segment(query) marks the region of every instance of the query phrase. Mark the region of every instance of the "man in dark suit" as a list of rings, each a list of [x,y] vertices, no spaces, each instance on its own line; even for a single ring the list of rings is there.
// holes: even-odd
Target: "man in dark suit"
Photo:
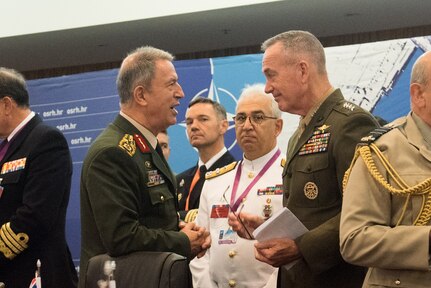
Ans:
[[[179,206],[180,212],[180,217],[187,222],[193,221],[195,219],[199,205],[199,201],[205,178],[206,171],[211,171],[229,164],[235,160],[224,144],[224,135],[228,128],[227,116],[225,108],[217,102],[207,98],[197,97],[190,102],[186,113],[186,120],[187,133],[190,144],[198,150],[199,157],[198,164],[186,170],[177,175]]]
[[[96,255],[106,253],[114,257],[125,255],[137,251],[159,251],[174,252],[192,259],[196,255],[201,256],[209,246],[209,233],[192,223],[179,227],[178,207],[175,178],[158,145],[156,135],[176,122],[177,111],[175,107],[179,105],[179,100],[184,97],[173,63],[173,57],[170,53],[147,46],[136,49],[125,58],[120,68],[117,80],[117,86],[120,98],[120,114],[101,134],[91,146],[84,161],[81,178],[81,240],[80,287],[86,287],[85,276],[89,259]]]
[[[366,272],[364,268],[348,264],[341,257],[339,246],[339,228],[342,199],[342,182],[344,174],[352,160],[356,145],[360,139],[379,125],[371,114],[358,106],[345,100],[340,90],[333,88],[328,79],[324,49],[318,39],[307,31],[289,31],[275,36],[264,42],[262,46],[264,52],[262,68],[266,78],[266,93],[272,93],[281,110],[301,116],[300,125],[289,141],[283,174],[284,206],[290,209],[310,231],[295,239],[273,239],[256,244],[256,258],[273,266],[279,267],[278,287],[314,287],[329,288],[346,287],[350,288],[361,287]],[[262,223],[255,216],[245,220],[255,228],[257,223]],[[292,268],[286,270],[284,265],[299,260]],[[238,223],[233,223],[235,229],[240,229]],[[236,217],[230,217],[235,222]]]
[[[28,93],[23,76],[14,70],[0,67],[0,137],[3,141],[0,145],[0,265],[0,282],[4,282],[6,287],[27,288],[35,276],[37,260],[41,262],[40,275],[44,288],[69,287],[76,287],[78,279],[65,238],[65,226],[66,212],[69,199],[72,170],[71,158],[66,140],[60,131],[42,123],[41,118],[30,110]]]

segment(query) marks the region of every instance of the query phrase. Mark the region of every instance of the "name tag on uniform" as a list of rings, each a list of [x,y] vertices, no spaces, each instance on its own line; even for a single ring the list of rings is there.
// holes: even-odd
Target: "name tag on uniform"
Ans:
[[[229,209],[229,205],[227,204],[221,204],[219,205],[213,205],[211,211],[210,218],[226,218],[228,217]]]

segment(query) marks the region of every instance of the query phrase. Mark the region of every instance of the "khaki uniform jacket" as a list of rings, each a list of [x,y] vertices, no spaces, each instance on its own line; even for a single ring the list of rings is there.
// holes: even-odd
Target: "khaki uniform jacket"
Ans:
[[[349,288],[360,287],[365,275],[365,269],[361,267],[356,267],[344,262],[339,251],[339,222],[342,200],[342,182],[343,176],[350,164],[356,145],[362,137],[366,135],[378,125],[376,121],[372,115],[355,104],[345,101],[338,88],[324,101],[314,115],[296,144],[289,143],[288,148],[286,165],[283,174],[283,182],[285,193],[284,203],[310,231],[295,240],[303,257],[297,264],[287,271],[282,267],[280,268],[279,287],[326,287],[331,288],[344,287]]]
[[[175,178],[164,158],[155,151],[141,133],[129,122],[123,117],[119,115],[102,133],[91,146],[84,161],[81,178],[81,265],[80,271],[81,275],[80,287],[84,287],[83,279],[86,272],[88,259],[96,255],[106,253],[115,257],[137,251],[165,251],[174,252],[189,257],[191,252],[190,243],[185,233],[178,232],[179,218],[177,212],[178,205],[176,193],[176,183]]]
[[[351,173],[344,195],[343,209],[341,218],[340,241],[342,255],[347,261],[369,267],[376,267],[369,269],[366,280],[363,287],[412,287],[416,288],[431,287],[431,274],[429,263],[429,240],[430,226],[413,226],[412,224],[418,215],[422,204],[422,196],[412,196],[408,203],[402,222],[397,226],[405,203],[406,197],[391,194],[374,180],[365,166],[362,158],[358,158]],[[377,139],[376,144],[402,179],[411,187],[431,177],[431,149],[426,146],[423,137],[410,114],[406,119],[398,119],[393,124],[398,126]],[[386,171],[373,153],[373,158],[380,172],[388,180]],[[388,183],[399,189],[392,179]]]

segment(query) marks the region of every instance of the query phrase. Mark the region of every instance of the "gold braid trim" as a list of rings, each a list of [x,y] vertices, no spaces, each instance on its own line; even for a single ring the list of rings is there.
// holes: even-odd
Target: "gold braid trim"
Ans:
[[[399,196],[406,197],[406,201],[400,218],[397,223],[398,226],[403,218],[407,208],[407,205],[411,196],[422,196],[422,206],[416,219],[413,224],[417,226],[423,226],[427,224],[431,218],[431,177],[418,184],[409,187],[406,182],[402,179],[393,167],[374,143],[369,144],[371,145],[360,146],[356,149],[354,157],[349,168],[346,172],[343,179],[343,191],[344,191],[349,177],[354,164],[359,157],[361,156],[370,174],[376,181],[379,184],[390,193]],[[373,151],[390,176],[401,189],[395,188],[385,179],[377,168],[371,155]]]
[[[16,234],[10,227],[10,221],[1,226],[0,233],[0,251],[6,258],[11,260],[14,258],[28,247],[27,243],[29,239],[28,235],[24,233],[20,233]]]
[[[193,210],[189,210],[185,217],[184,221],[187,223],[194,222],[196,218],[198,213],[198,209],[191,209]]]

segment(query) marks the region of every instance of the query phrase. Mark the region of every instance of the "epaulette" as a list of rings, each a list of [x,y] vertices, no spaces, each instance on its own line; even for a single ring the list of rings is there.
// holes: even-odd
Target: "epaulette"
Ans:
[[[194,221],[196,218],[198,213],[198,209],[192,209],[188,211],[185,217],[184,221],[187,223],[194,222]]]
[[[129,134],[125,134],[118,144],[118,146],[124,150],[131,156],[132,156],[135,154],[136,150],[136,143],[133,136]]]
[[[385,134],[394,128],[394,126],[393,126],[385,125],[387,126],[377,128],[374,130],[370,132],[370,134],[360,139],[359,145],[368,145],[374,142],[383,135]]]
[[[205,179],[210,179],[224,174],[234,169],[236,166],[238,162],[236,161],[233,162],[221,168],[217,168],[216,170],[210,171],[205,174]]]
[[[280,166],[284,168],[286,163],[286,159],[284,158],[282,158],[281,161],[280,165],[282,165]]]

